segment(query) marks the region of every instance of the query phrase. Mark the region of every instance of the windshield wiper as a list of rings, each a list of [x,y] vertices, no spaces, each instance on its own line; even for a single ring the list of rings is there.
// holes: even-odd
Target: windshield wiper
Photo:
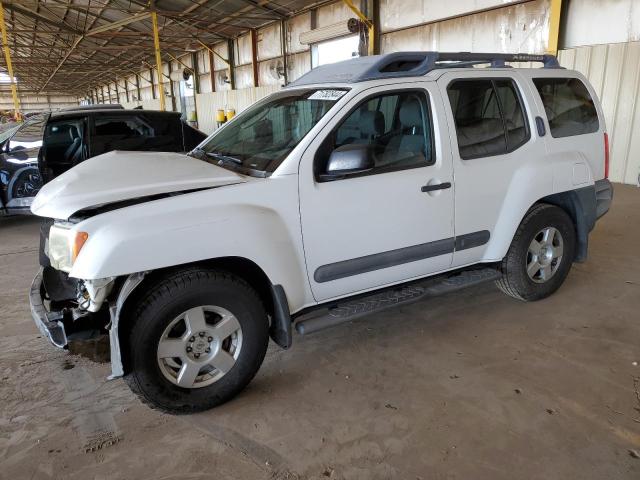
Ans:
[[[201,156],[203,155],[207,157],[219,160],[226,161],[239,165],[243,165],[243,161],[241,159],[227,155],[219,153],[205,151],[205,150],[200,148],[196,148],[191,152],[197,155]]]
[[[213,158],[234,163],[238,165],[243,165],[243,161],[241,159],[231,156],[213,152],[204,152],[206,156]]]

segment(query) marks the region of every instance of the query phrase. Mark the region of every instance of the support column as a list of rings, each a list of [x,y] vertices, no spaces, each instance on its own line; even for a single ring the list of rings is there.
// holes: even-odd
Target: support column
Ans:
[[[16,84],[13,69],[9,47],[8,42],[4,13],[4,8],[1,1],[0,3],[0,27],[3,51],[4,51],[5,60],[7,67],[7,71],[9,78],[11,91],[13,100],[15,119],[19,120],[21,116],[20,111],[20,107]]]
[[[155,99],[157,98],[156,91],[154,83],[154,71],[152,67],[150,70],[149,68],[150,77],[151,89],[152,94],[152,98]]]
[[[253,86],[257,88],[259,84],[258,73],[257,46],[257,31],[254,29],[250,29],[251,51],[252,59],[253,81]]]
[[[158,86],[160,102],[160,108],[163,112],[166,110],[165,103],[165,99],[162,75],[162,65],[160,48],[159,39],[158,28],[157,15],[155,11],[155,3],[153,6],[154,9],[151,13],[153,28],[153,34],[155,55],[157,72]]]
[[[367,55],[375,55],[375,47],[376,39],[375,41],[376,31],[375,26],[373,21],[369,18],[354,4],[352,0],[342,0],[356,15],[366,26],[368,30]]]
[[[210,70],[210,77],[211,91],[214,92],[216,91],[215,78],[214,72],[215,70],[214,66],[215,62],[213,51],[212,49],[208,48],[207,51],[209,56]]]
[[[170,91],[171,97],[172,111],[176,111],[176,98],[174,88],[174,83],[171,79],[172,66],[172,62],[170,61],[166,63],[168,64],[169,81]]]
[[[135,76],[136,83],[137,97],[137,101],[141,102],[141,92],[139,75],[137,73]]]
[[[281,31],[281,51],[283,59],[284,75],[283,73],[284,86],[286,86],[288,82],[288,63],[287,59],[286,36],[286,20],[282,20],[280,23]]]
[[[547,47],[547,53],[553,55],[557,55],[560,31],[560,24],[562,9],[562,0],[551,0],[549,12],[549,35]]]
[[[230,75],[230,85],[232,90],[235,90],[235,63],[234,44],[232,39],[228,39],[228,60]]]

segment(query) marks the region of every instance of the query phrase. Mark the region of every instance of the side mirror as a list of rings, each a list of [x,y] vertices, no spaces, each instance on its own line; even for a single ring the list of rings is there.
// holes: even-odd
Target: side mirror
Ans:
[[[339,147],[332,151],[326,166],[326,171],[319,175],[320,180],[329,181],[364,172],[371,170],[374,166],[374,162],[371,145],[350,144]]]

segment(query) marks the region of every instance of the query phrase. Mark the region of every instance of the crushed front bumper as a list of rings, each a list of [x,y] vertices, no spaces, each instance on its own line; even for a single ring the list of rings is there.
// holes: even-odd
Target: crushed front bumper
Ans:
[[[62,312],[48,312],[44,304],[44,290],[42,278],[42,267],[33,280],[30,291],[30,306],[33,319],[41,333],[47,337],[56,347],[63,348],[67,346],[67,337],[62,319],[64,318]]]

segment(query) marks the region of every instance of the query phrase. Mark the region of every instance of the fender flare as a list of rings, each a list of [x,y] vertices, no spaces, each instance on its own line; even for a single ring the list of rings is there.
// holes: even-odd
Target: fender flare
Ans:
[[[127,299],[143,280],[148,272],[138,272],[128,276],[119,292],[116,302],[109,306],[110,320],[109,336],[110,344],[111,366],[111,375],[107,378],[110,380],[124,376],[124,369],[120,345],[119,330],[119,325],[122,308]]]

